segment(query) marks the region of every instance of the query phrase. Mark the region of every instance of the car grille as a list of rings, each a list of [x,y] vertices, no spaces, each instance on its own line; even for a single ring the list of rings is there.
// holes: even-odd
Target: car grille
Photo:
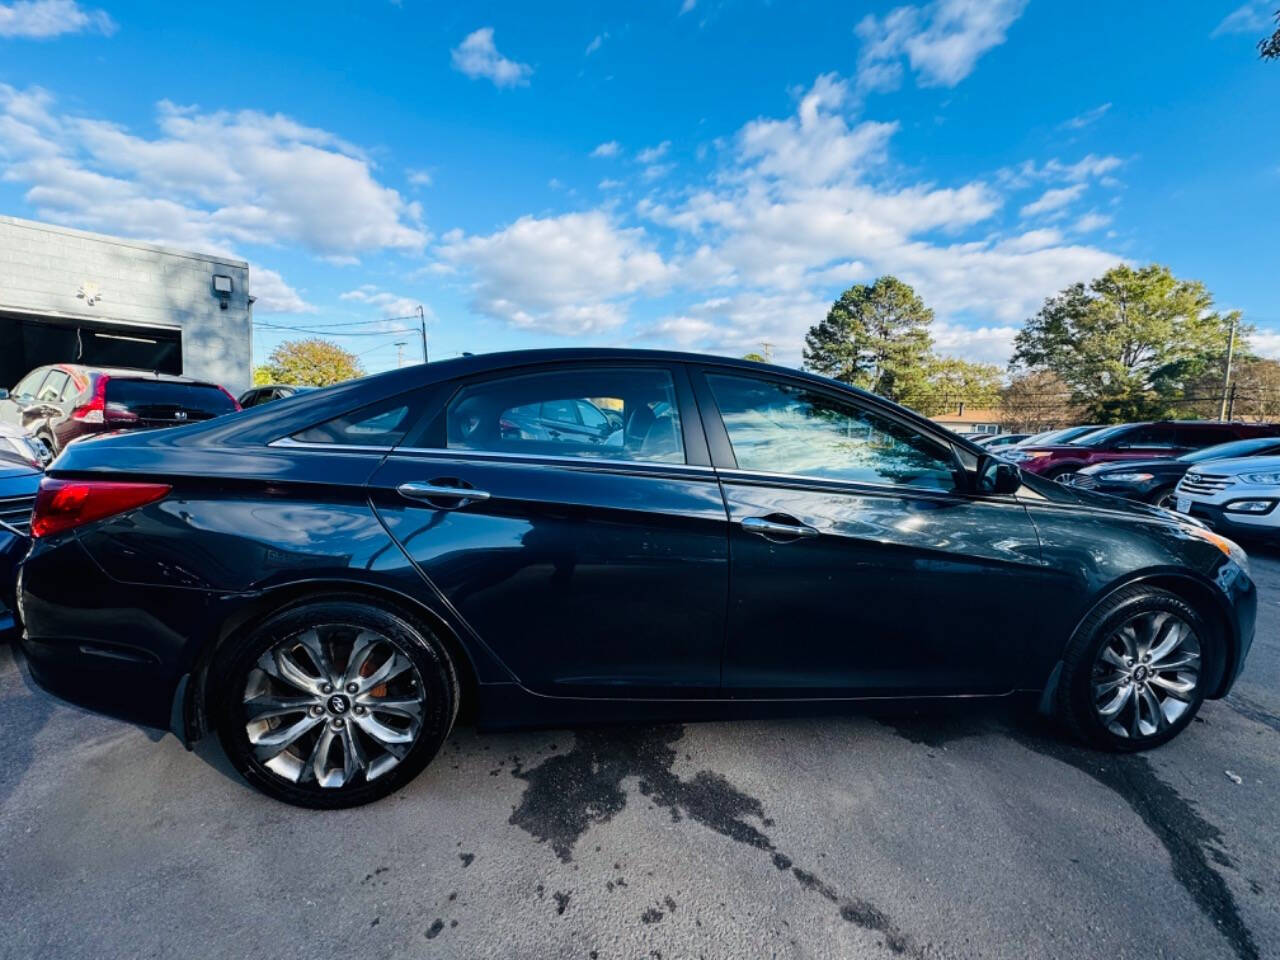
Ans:
[[[1178,486],[1179,491],[1196,494],[1209,495],[1219,493],[1235,482],[1232,476],[1188,472]]]
[[[21,497],[0,498],[0,521],[17,529],[24,534],[29,534],[31,516],[35,496],[24,496]]]
[[[1066,485],[1078,488],[1091,490],[1096,488],[1098,481],[1094,476],[1081,473],[1069,473],[1064,475],[1060,478],[1060,482]]]

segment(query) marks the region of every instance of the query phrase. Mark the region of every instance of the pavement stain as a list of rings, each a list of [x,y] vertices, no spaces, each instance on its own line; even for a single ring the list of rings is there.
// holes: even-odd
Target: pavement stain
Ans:
[[[914,743],[937,749],[956,739],[984,735],[1009,736],[1032,751],[1076,768],[1119,796],[1136,813],[1169,854],[1174,878],[1188,893],[1202,913],[1215,925],[1240,960],[1260,960],[1262,953],[1242,917],[1230,888],[1209,862],[1235,870],[1235,865],[1225,850],[1222,832],[1202,817],[1191,803],[1160,778],[1145,755],[1106,753],[1075,744],[1053,730],[1036,730],[1036,721],[1009,708],[995,708],[944,716],[930,712],[884,718],[880,721]]]
[[[626,778],[637,777],[639,792],[656,807],[667,808],[674,822],[688,819],[730,839],[769,854],[775,867],[789,872],[801,886],[834,904],[843,920],[881,935],[883,944],[894,954],[923,958],[927,952],[893,924],[886,913],[866,900],[845,896],[812,873],[794,865],[791,858],[778,851],[770,837],[749,820],[771,827],[760,800],[743,792],[720,774],[705,769],[684,780],[671,770],[678,755],[672,745],[684,736],[683,724],[578,731],[573,749],[558,753],[529,768],[517,763],[511,773],[527,785],[508,822],[549,844],[561,862],[571,863],[576,842],[594,825],[606,823],[626,807],[627,794],[621,785]],[[670,896],[666,902],[646,909],[639,919],[646,924],[658,923],[677,906]]]

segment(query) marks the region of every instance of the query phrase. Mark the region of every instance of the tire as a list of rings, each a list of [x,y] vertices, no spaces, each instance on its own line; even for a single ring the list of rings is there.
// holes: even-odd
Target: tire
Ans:
[[[1056,481],[1068,474],[1078,472],[1078,468],[1068,465],[1048,469],[1042,476],[1046,479]]]
[[[50,458],[56,457],[60,451],[56,447],[52,434],[41,432],[36,435],[36,439],[45,445],[48,451]]]
[[[1134,752],[1161,745],[1176,736],[1191,722],[1203,702],[1210,665],[1215,664],[1221,633],[1190,604],[1166,590],[1138,585],[1120,589],[1091,612],[1080,625],[1066,649],[1057,694],[1057,713],[1071,734],[1096,748],[1117,752]],[[1184,635],[1166,654],[1160,652],[1174,630]],[[1124,699],[1115,715],[1105,715],[1118,699]],[[1146,650],[1155,658],[1149,663],[1140,659]]]
[[[236,639],[215,667],[212,703],[219,738],[231,763],[253,787],[288,804],[321,809],[353,807],[378,800],[411,781],[435,756],[451,729],[458,710],[459,688],[455,670],[443,645],[426,626],[403,613],[371,604],[361,597],[308,601],[280,612]]]

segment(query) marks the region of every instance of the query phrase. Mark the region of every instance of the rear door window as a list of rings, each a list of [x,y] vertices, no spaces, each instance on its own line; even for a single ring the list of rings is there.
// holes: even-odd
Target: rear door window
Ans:
[[[448,403],[445,412],[445,445],[450,449],[531,455],[671,463],[686,463],[682,430],[672,374],[664,369],[633,368],[565,370],[489,379],[463,387]]]
[[[70,379],[67,373],[60,370],[52,370],[49,374],[40,389],[36,397],[39,402],[46,403],[57,403]]]
[[[1231,441],[1237,438],[1236,432],[1229,427],[1201,426],[1190,427],[1186,426],[1178,429],[1178,446],[1190,449],[1199,449]]]
[[[158,380],[139,380],[109,377],[105,390],[106,415],[112,417],[180,423],[208,419],[231,412],[236,408],[233,399],[216,386]]]

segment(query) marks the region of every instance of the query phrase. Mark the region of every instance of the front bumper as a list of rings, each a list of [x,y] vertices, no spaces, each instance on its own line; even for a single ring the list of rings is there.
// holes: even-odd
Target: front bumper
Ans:
[[[1188,515],[1205,523],[1214,530],[1229,536],[1255,539],[1280,540],[1280,504],[1273,508],[1266,514],[1257,514],[1234,512],[1226,509],[1227,503],[1237,500],[1264,499],[1259,497],[1241,496],[1235,493],[1229,498],[1223,498],[1223,502],[1217,503],[1194,499],[1190,500]]]
[[[1066,485],[1131,500],[1146,501],[1159,489],[1168,487],[1171,481],[1155,479],[1139,483],[1120,483],[1107,481],[1104,476],[1082,473],[1075,473],[1064,476],[1060,481]]]

